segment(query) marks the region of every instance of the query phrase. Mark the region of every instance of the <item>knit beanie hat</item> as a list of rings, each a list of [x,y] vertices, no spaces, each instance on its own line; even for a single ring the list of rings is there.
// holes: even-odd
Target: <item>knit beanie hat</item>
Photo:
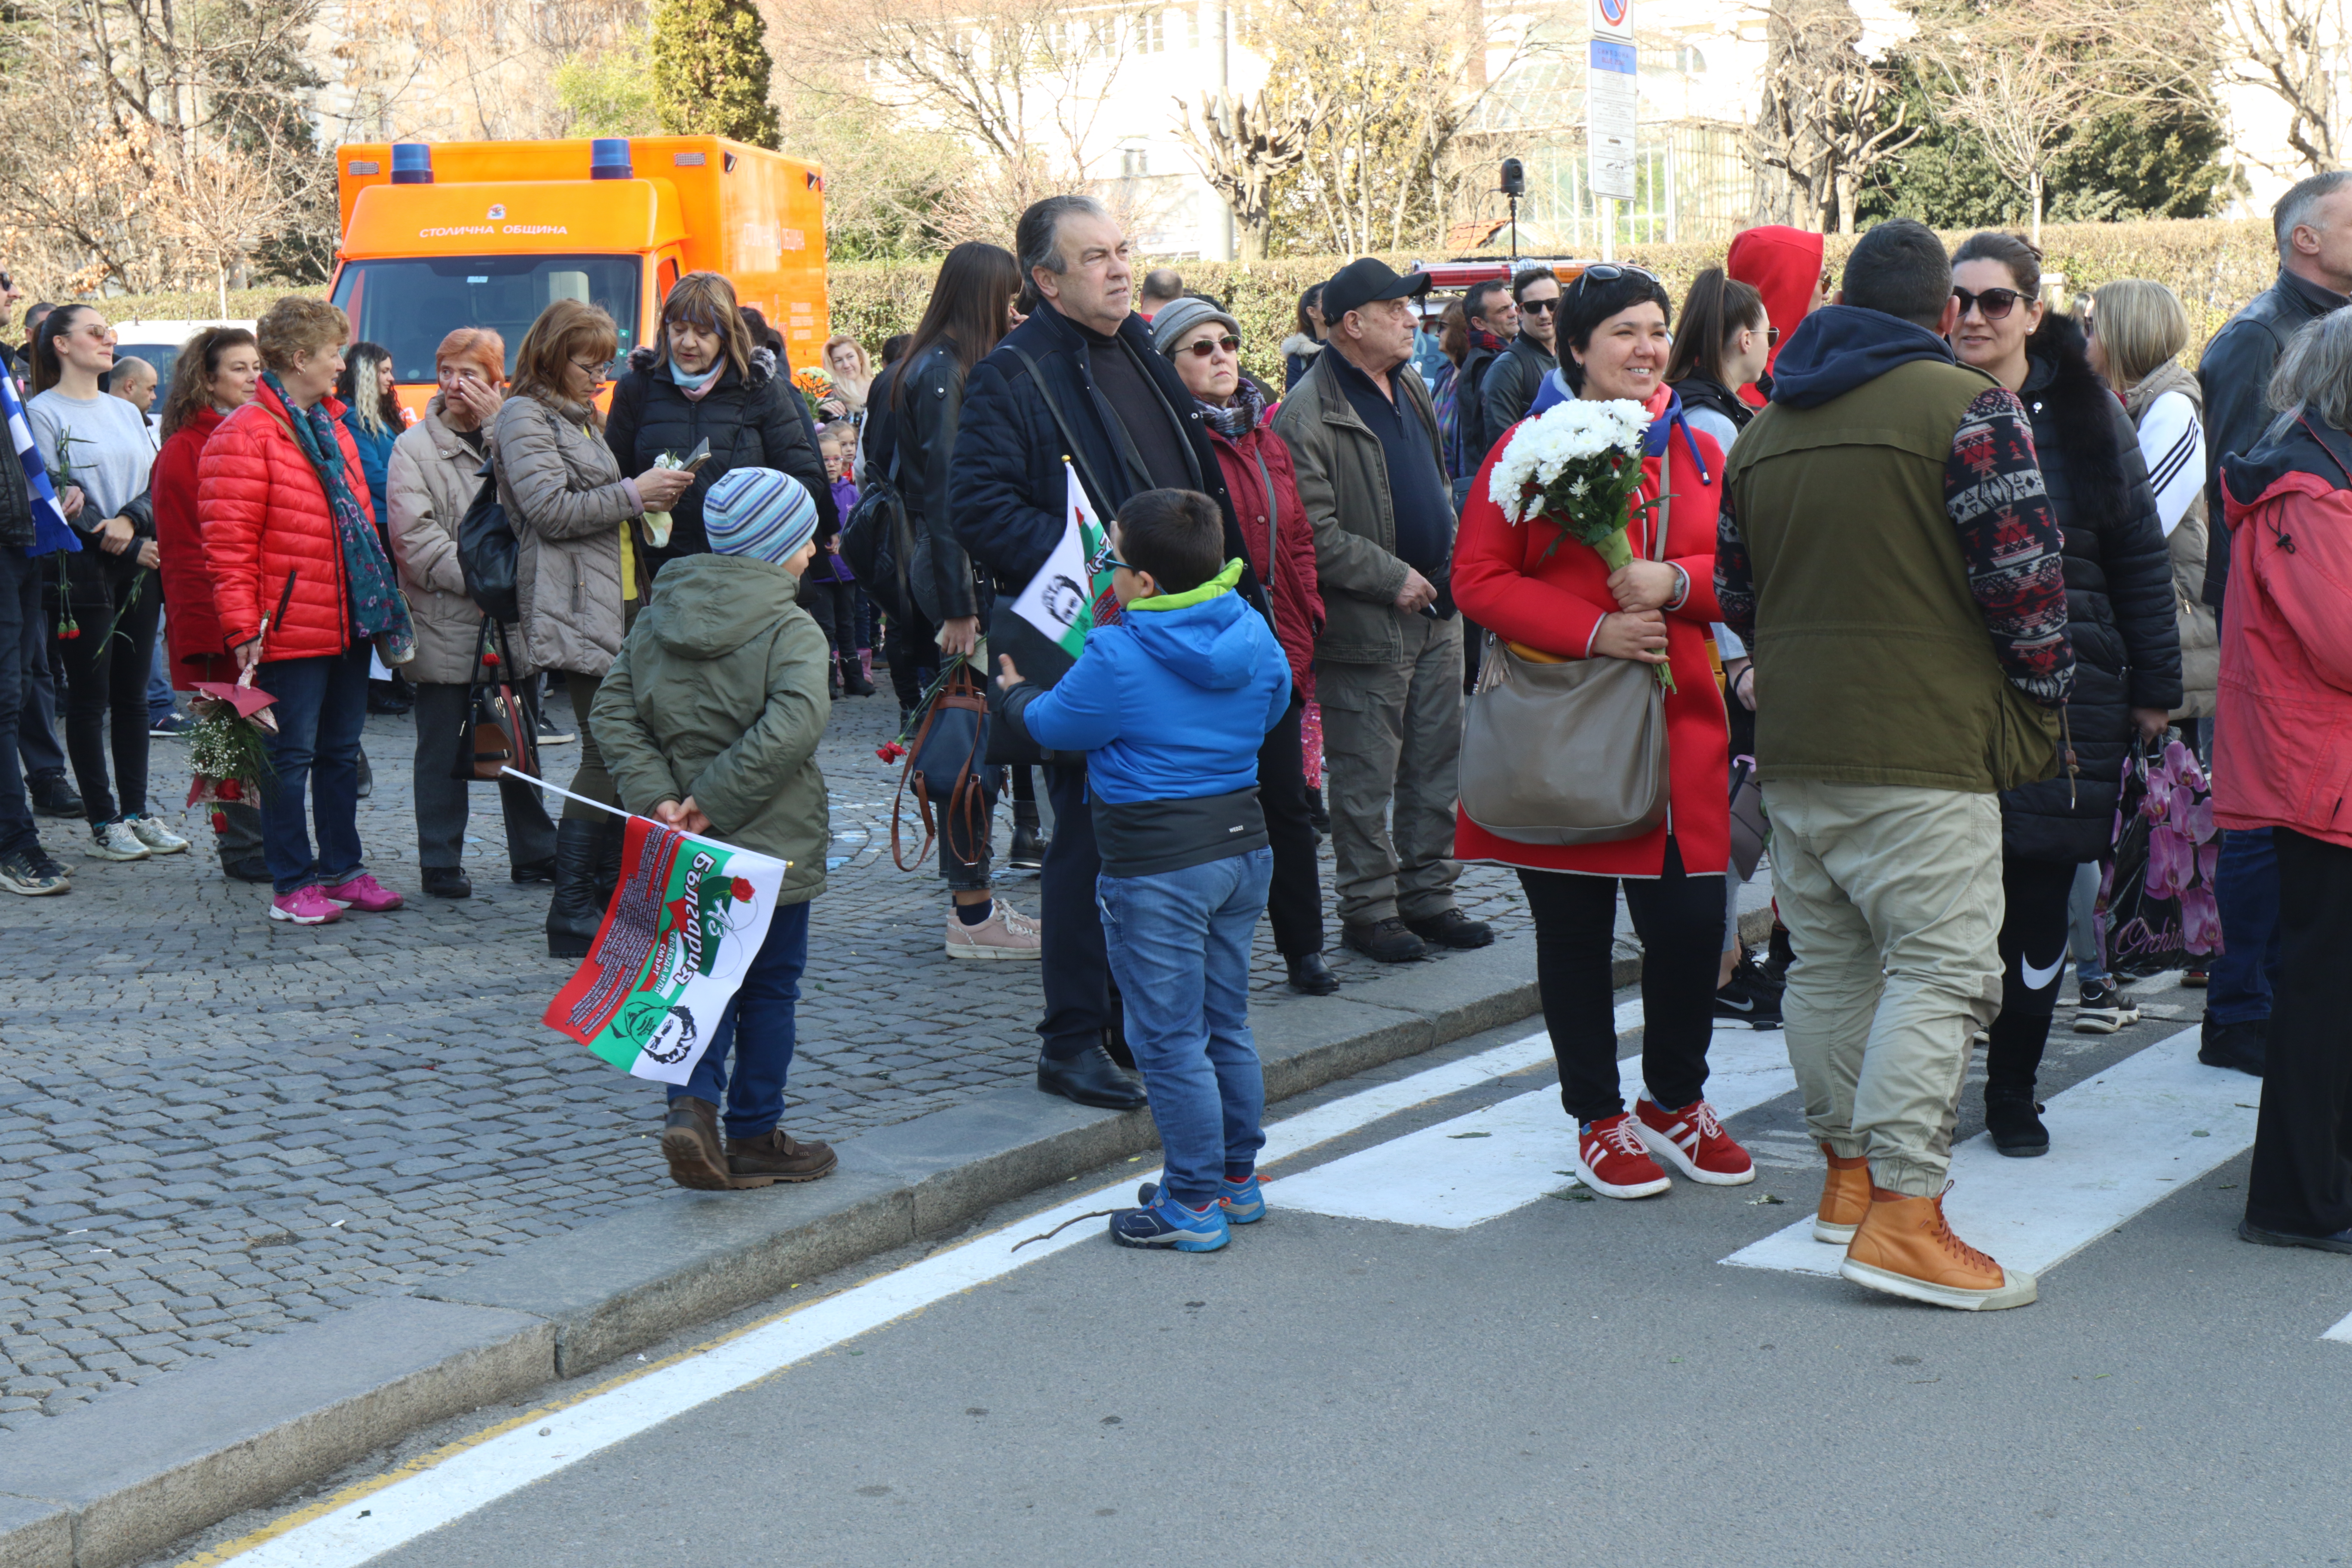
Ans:
[[[1195,297],[1186,296],[1171,302],[1154,315],[1151,323],[1152,344],[1162,355],[1172,355],[1179,340],[1193,327],[1205,321],[1219,321],[1237,337],[1241,335],[1241,328],[1234,317],[1218,309],[1214,302]]]
[[[750,556],[777,563],[786,562],[814,537],[819,518],[808,490],[793,477],[771,468],[752,467],[730,469],[711,485],[704,502],[704,528],[713,552]]]

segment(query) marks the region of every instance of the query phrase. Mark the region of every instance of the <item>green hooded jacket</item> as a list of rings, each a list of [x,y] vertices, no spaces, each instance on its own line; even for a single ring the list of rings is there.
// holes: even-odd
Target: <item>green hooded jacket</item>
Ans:
[[[647,816],[664,801],[691,798],[710,819],[709,837],[789,861],[778,903],[805,902],[823,891],[829,825],[828,791],[814,757],[830,712],[825,669],[828,645],[814,621],[794,603],[796,580],[783,566],[750,557],[704,553],[673,560],[659,573],[649,606],[639,616],[604,681],[590,714],[593,735],[627,808]]]

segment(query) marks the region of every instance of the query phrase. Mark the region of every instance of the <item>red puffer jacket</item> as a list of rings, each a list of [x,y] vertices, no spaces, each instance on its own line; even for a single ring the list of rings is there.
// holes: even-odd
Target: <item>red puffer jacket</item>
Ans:
[[[1294,463],[1289,448],[1268,425],[1263,424],[1236,439],[1210,432],[1254,574],[1270,585],[1276,633],[1289,662],[1294,688],[1304,700],[1314,700],[1311,658],[1327,617],[1318,581],[1312,528],[1297,491]],[[1279,543],[1278,559],[1269,564],[1269,532]]]
[[[295,441],[285,405],[265,383],[253,401],[225,418],[203,448],[198,464],[197,513],[222,639],[230,648],[254,637],[264,615],[274,617],[263,654],[269,660],[341,655],[352,645],[352,620],[341,554],[328,499],[312,466]],[[321,405],[331,418],[344,461],[346,482],[364,515],[370,511],[369,490],[354,442],[341,422],[343,405],[330,396]],[[294,582],[283,621],[274,619],[290,574]]]
[[[200,409],[164,442],[152,469],[151,490],[161,556],[159,571],[166,605],[165,630],[172,662],[171,679],[174,689],[191,689],[197,681],[234,679],[237,669],[221,631],[199,526],[197,500],[199,456],[225,416],[215,408]]]

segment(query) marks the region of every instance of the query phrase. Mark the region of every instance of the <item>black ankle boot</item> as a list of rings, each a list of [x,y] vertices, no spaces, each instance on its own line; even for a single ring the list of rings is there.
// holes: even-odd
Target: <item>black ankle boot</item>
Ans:
[[[606,879],[607,863],[617,875],[620,835],[606,828],[604,822],[568,818],[558,821],[555,880],[546,923],[550,957],[576,958],[585,956],[603,921],[613,882]]]
[[[1307,791],[1310,824],[1318,834],[1328,836],[1330,831],[1330,820],[1321,786],[1310,786]]]
[[[2000,1154],[2011,1157],[2036,1157],[2047,1153],[2050,1144],[2049,1133],[2038,1116],[2043,1108],[2033,1100],[2031,1090],[1986,1090],[1985,1108],[1987,1128]]]
[[[1022,801],[1016,797],[1013,802],[1013,827],[1007,857],[1008,865],[1014,869],[1039,869],[1049,841],[1040,831],[1038,808],[1034,800]]]
[[[874,695],[877,688],[864,676],[860,662],[855,652],[845,652],[836,658],[839,684],[846,696],[864,697]]]

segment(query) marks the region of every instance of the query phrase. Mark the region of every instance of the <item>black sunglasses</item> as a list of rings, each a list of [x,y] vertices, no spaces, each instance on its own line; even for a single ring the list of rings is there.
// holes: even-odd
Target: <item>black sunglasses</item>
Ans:
[[[1951,296],[1960,303],[1960,313],[1964,318],[1971,308],[1977,309],[1984,321],[1990,321],[2007,318],[2020,300],[2031,300],[2034,296],[2008,288],[1995,288],[1974,293],[1955,286]]]
[[[1654,283],[1659,281],[1656,275],[1638,267],[1628,264],[1597,263],[1587,266],[1575,281],[1580,288],[1589,280],[1609,282],[1629,277],[1637,278]]]
[[[1214,338],[1205,338],[1195,341],[1178,352],[1189,352],[1197,358],[1206,359],[1219,348],[1229,353],[1237,353],[1241,341],[1234,335],[1226,334]]]
[[[1522,301],[1519,306],[1522,312],[1550,313],[1557,310],[1561,301],[1557,298],[1544,300],[1533,300]]]

